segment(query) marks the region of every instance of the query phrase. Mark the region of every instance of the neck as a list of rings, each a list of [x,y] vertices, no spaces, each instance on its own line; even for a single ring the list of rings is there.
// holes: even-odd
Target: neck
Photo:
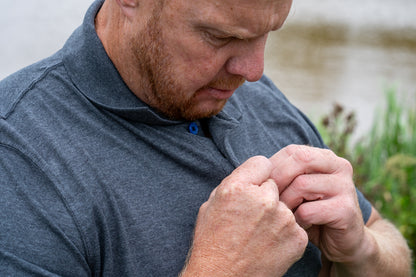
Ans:
[[[122,9],[116,1],[105,1],[95,19],[95,26],[97,34],[101,41],[107,54],[113,63],[125,83],[135,95],[143,100],[140,94],[142,92],[146,89],[144,77],[137,65],[136,58],[133,51],[129,35],[130,34],[135,32],[131,30],[135,25],[138,32],[139,30],[138,26],[145,26],[143,25],[137,25],[141,22],[134,21],[125,14]]]

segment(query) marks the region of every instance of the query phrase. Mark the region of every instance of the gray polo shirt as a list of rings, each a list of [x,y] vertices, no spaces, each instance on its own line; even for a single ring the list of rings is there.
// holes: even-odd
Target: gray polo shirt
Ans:
[[[286,145],[294,143],[325,147],[315,129],[306,117],[289,103],[279,90],[265,77],[255,83],[246,83],[232,96],[222,112],[206,121],[212,137],[203,136],[200,122],[169,121],[136,98],[126,86],[106,54],[94,28],[94,18],[103,1],[96,1],[87,12],[84,22],[73,34],[62,49],[51,57],[18,72],[0,82],[0,276],[176,276],[183,266],[190,244],[195,221],[200,205],[207,200],[211,191],[236,167],[253,155],[264,155],[269,157]],[[288,271],[287,276],[316,276],[320,268],[320,251],[310,244],[301,260]],[[371,205],[359,194],[364,220],[371,214]]]

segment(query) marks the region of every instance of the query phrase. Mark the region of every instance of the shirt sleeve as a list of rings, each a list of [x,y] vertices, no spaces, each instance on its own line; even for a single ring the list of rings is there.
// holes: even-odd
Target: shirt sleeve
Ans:
[[[356,190],[360,208],[361,210],[364,222],[365,223],[368,221],[371,215],[372,210],[372,206],[371,204],[357,188]]]
[[[73,217],[52,183],[42,171],[42,170],[16,149],[0,144],[0,276],[88,276],[92,274],[88,265],[81,237]]]

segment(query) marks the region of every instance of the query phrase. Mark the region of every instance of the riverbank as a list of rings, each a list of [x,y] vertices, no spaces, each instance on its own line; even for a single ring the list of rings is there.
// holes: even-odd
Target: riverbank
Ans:
[[[357,22],[348,24],[343,20],[336,21],[323,17],[318,20],[317,13],[312,12],[310,17],[298,19],[300,14],[296,12],[287,22],[283,29],[270,35],[265,54],[265,71],[294,104],[310,116],[315,118],[329,111],[334,103],[340,103],[348,109],[356,112],[359,124],[357,134],[361,134],[369,129],[374,118],[374,111],[377,105],[383,105],[383,97],[380,93],[390,87],[394,87],[398,94],[406,98],[416,97],[415,81],[416,77],[416,28],[408,24],[386,26],[388,25],[373,26],[375,24],[361,25]],[[317,21],[311,22],[312,18]]]

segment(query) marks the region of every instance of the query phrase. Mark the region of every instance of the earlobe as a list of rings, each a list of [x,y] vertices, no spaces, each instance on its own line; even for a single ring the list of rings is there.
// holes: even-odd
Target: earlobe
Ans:
[[[139,6],[139,0],[115,0],[118,5],[126,17],[132,17],[136,8]]]

